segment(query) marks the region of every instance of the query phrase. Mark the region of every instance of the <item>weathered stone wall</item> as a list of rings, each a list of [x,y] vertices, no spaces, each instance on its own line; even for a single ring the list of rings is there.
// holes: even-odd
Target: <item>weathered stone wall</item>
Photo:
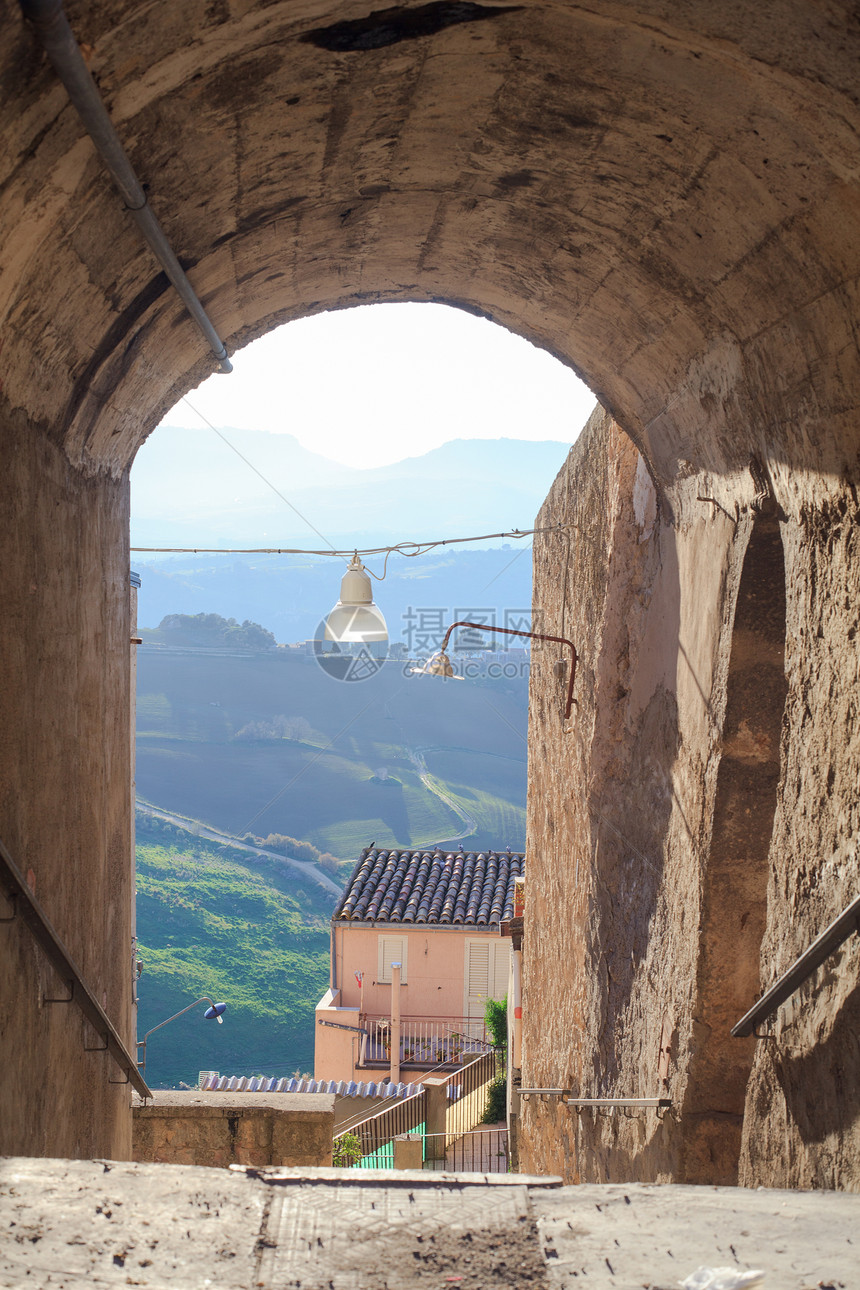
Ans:
[[[707,500],[701,480],[657,492],[634,445],[604,413],[593,418],[552,489],[537,523],[566,526],[535,545],[535,608],[548,630],[573,638],[580,655],[573,720],[564,728],[555,647],[540,646],[532,671],[528,840],[529,873],[524,962],[524,1087],[568,1087],[587,1097],[672,1097],[671,1111],[575,1112],[529,1098],[523,1113],[523,1168],[561,1171],[570,1180],[644,1179],[860,1187],[856,1126],[860,1050],[852,1034],[858,995],[858,951],[852,944],[826,966],[775,1024],[776,1043],[732,1039],[728,1032],[767,983],[838,913],[857,888],[856,807],[852,786],[860,769],[854,701],[857,667],[856,501],[847,483],[812,481],[807,504],[791,513],[755,466],[758,496],[741,480],[731,509]],[[660,1046],[671,1049],[664,1073]]]
[[[275,1098],[251,1094],[232,1101],[223,1094],[188,1093],[158,1093],[154,1102],[134,1106],[133,1160],[140,1162],[227,1167],[232,1164],[304,1167],[330,1166],[334,1131],[334,1096],[324,1095],[280,1094]]]
[[[0,830],[5,844],[87,982],[133,1054],[131,1023],[131,834],[129,698],[130,645],[127,484],[101,476],[83,477],[52,442],[18,416],[5,417],[0,435],[0,476],[5,484],[0,519],[0,566],[3,582],[0,661]],[[0,1154],[97,1155],[123,1159],[131,1155],[130,1089],[107,1053],[84,1050],[101,1044],[74,1004],[44,1002],[69,995],[23,924],[14,922],[0,925]]]
[[[848,893],[856,759],[855,529],[860,363],[855,329],[860,271],[857,75],[860,25],[848,0],[761,4],[616,0],[611,6],[420,3],[359,13],[346,1],[243,0],[241,4],[68,0],[70,22],[152,206],[230,351],[283,321],[331,308],[402,299],[450,302],[509,326],[576,368],[644,454],[611,437],[571,463],[576,495],[554,490],[550,513],[578,508],[583,529],[537,547],[547,621],[565,622],[584,654],[574,733],[555,729],[556,680],[536,677],[531,859],[545,846],[534,903],[576,981],[531,1047],[534,1069],[600,1087],[650,1088],[663,1015],[673,1038],[672,1092],[687,1118],[584,1126],[578,1159],[598,1173],[614,1153],[687,1177],[734,1176],[747,1063],[756,1060],[751,1099],[786,1121],[792,1177],[844,1177],[838,1088],[849,1098],[855,1070],[841,1043],[855,1006],[842,969],[776,1056],[747,1043],[727,1067],[712,1010],[724,994],[716,939],[745,865],[743,964],[730,983],[738,997],[751,988],[749,954],[766,916],[765,973],[782,964]],[[127,470],[147,432],[215,363],[123,207],[18,4],[0,4],[0,430],[4,492],[0,649],[0,831],[121,1029],[127,1028],[130,876],[129,846]],[[44,1006],[41,970],[19,928],[3,925],[3,1150],[122,1154],[129,1150],[127,1091],[107,1084],[108,1059],[81,1052],[81,1024],[61,1005]],[[775,553],[778,531],[785,559],[785,657],[755,624],[755,591]],[[774,1170],[785,1154],[777,1128],[746,1136],[744,1178]],[[741,862],[735,846],[745,795],[768,797]],[[743,729],[751,670],[765,668],[769,700]],[[750,455],[768,468],[780,511],[751,510],[761,483]],[[776,798],[773,742],[781,665],[787,689]],[[828,1106],[802,1106],[809,1070],[822,1080]],[[558,986],[557,966],[532,969],[531,991]],[[737,597],[752,666],[731,630]],[[536,1155],[562,1152],[538,1134]]]
[[[768,985],[860,891],[860,795],[860,717],[858,701],[860,674],[860,521],[856,486],[833,483],[834,496],[819,507],[805,507],[795,522],[785,526],[787,630],[785,663],[788,688],[781,752],[781,775],[768,872],[768,923],[762,950],[762,983]],[[748,1092],[740,1180],[751,1185],[860,1188],[860,936],[853,936],[782,1009],[768,1028],[775,1040],[759,1043]]]

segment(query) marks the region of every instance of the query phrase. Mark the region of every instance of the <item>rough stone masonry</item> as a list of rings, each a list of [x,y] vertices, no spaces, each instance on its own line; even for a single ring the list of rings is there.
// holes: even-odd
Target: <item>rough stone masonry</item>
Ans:
[[[544,515],[579,524],[536,547],[538,608],[574,638],[583,659],[571,732],[559,730],[555,657],[536,652],[530,760],[530,904],[526,932],[526,1069],[536,1081],[593,1092],[653,1093],[667,1052],[671,1113],[611,1118],[530,1103],[523,1122],[531,1161],[573,1177],[642,1176],[850,1187],[857,1184],[857,946],[851,943],[775,1021],[774,1040],[727,1042],[731,1009],[789,961],[857,889],[857,574],[860,23],[851,3],[625,0],[600,5],[413,2],[384,9],[337,0],[68,0],[69,20],[118,133],[185,270],[230,352],[282,322],[324,310],[391,300],[446,301],[509,326],[578,370],[607,410],[554,488]],[[0,478],[0,834],[97,998],[131,1046],[131,771],[128,480],[134,453],[168,408],[213,368],[215,362],[120,202],[18,4],[0,5]],[[58,1156],[130,1155],[131,1098],[73,1006],[45,1002],[62,991],[19,923],[0,923],[0,1151]]]
[[[561,526],[535,543],[535,612],[579,648],[577,703],[571,722],[562,723],[555,647],[541,645],[533,663],[529,742],[528,899],[524,946],[524,1086],[562,1088],[586,1098],[668,1098],[669,1109],[575,1110],[554,1097],[524,1101],[523,1167],[558,1171],[571,1181],[654,1180],[860,1189],[859,940],[851,937],[766,1024],[767,1038],[734,1039],[729,1032],[762,991],[857,894],[857,562],[859,538],[852,488],[807,474],[802,502],[751,470],[762,491],[728,512],[699,475],[657,489],[644,457],[607,414],[599,413],[572,450],[538,519],[541,527]]]

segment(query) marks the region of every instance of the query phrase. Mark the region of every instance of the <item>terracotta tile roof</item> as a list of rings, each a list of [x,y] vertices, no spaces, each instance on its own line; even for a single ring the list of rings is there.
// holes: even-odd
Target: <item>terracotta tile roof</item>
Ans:
[[[361,854],[333,916],[333,921],[355,921],[402,924],[493,925],[513,916],[514,879],[524,873],[524,853],[487,851],[475,852],[432,850],[393,850],[366,848]]]

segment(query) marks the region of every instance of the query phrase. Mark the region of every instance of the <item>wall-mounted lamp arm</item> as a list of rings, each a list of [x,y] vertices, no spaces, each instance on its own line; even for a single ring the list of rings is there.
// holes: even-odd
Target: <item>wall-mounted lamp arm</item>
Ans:
[[[202,996],[178,1012],[147,1031],[141,1040],[137,1040],[138,1054],[138,1067],[141,1071],[145,1070],[146,1060],[146,1044],[150,1035],[186,1013],[203,1002],[209,1003],[214,1016],[217,1006],[209,996]],[[217,1018],[220,1022],[220,1013]]]
[[[487,631],[502,634],[508,634],[527,638],[554,642],[567,646],[571,652],[571,662],[566,705],[564,716],[565,721],[570,717],[573,703],[573,693],[578,656],[572,641],[553,635],[500,627],[464,621],[457,621],[448,627],[442,645],[442,653],[446,652],[450,637],[454,630],[459,627],[469,627],[482,632]]]

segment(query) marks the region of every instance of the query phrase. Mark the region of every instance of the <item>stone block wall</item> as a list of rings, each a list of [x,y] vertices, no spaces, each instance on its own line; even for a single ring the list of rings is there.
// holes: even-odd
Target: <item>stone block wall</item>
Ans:
[[[700,475],[660,488],[633,442],[601,411],[574,447],[538,518],[539,527],[564,526],[535,542],[534,608],[544,630],[572,638],[580,654],[573,718],[564,724],[562,650],[542,644],[533,653],[529,748],[528,877],[524,946],[523,1087],[568,1088],[585,1097],[670,1097],[670,1110],[576,1111],[533,1098],[523,1104],[522,1168],[562,1173],[568,1181],[643,1180],[860,1188],[860,1047],[857,1043],[860,943],[849,941],[771,1022],[772,1041],[732,1039],[728,1031],[761,992],[857,893],[857,782],[860,764],[860,728],[856,719],[858,503],[849,483],[833,478],[764,479],[758,467],[717,505]]]
[[[544,513],[581,524],[536,543],[538,601],[582,650],[579,708],[570,732],[559,731],[557,656],[535,651],[530,873],[544,956],[524,966],[535,1014],[530,1061],[545,1083],[579,1079],[589,1088],[653,1089],[655,1054],[668,1047],[675,1118],[545,1128],[551,1109],[535,1111],[535,1152],[597,1175],[626,1161],[647,1175],[844,1182],[858,1153],[846,1124],[859,1122],[855,944],[775,1024],[775,1044],[722,1047],[726,1017],[759,978],[768,981],[857,890],[858,503],[860,188],[856,182],[858,27],[848,5],[781,0],[778,21],[764,21],[757,3],[453,6],[358,15],[351,4],[172,5],[169,22],[142,20],[138,0],[83,1],[69,12],[115,126],[229,352],[289,319],[380,301],[447,301],[509,327],[576,368],[646,456],[610,431],[578,446]],[[132,1036],[128,544],[128,472],[137,450],[168,409],[214,367],[214,359],[117,197],[19,4],[0,13],[4,145],[0,191],[0,472],[5,486],[0,528],[0,833],[124,1039]],[[45,1003],[56,988],[20,927],[5,923],[0,942],[1,1151],[127,1156],[132,1128],[129,1095],[71,1007]]]
[[[264,1166],[269,1165],[304,1167],[330,1166],[334,1131],[334,1097],[327,1095],[280,1094],[275,1098],[251,1094],[233,1100],[222,1094],[160,1093],[153,1102],[133,1107],[133,1160],[141,1162],[196,1165],[225,1168],[232,1164]]]
[[[5,487],[0,519],[2,610],[0,617],[0,836],[86,982],[133,1055],[132,986],[132,836],[130,699],[131,645],[128,545],[128,481],[101,471],[77,469],[45,432],[20,412],[0,412],[0,471]],[[131,1152],[131,1089],[75,1004],[49,1001],[69,997],[68,984],[58,979],[21,919],[0,925],[0,1155],[102,1156],[128,1160]],[[0,918],[10,912],[0,896]]]

